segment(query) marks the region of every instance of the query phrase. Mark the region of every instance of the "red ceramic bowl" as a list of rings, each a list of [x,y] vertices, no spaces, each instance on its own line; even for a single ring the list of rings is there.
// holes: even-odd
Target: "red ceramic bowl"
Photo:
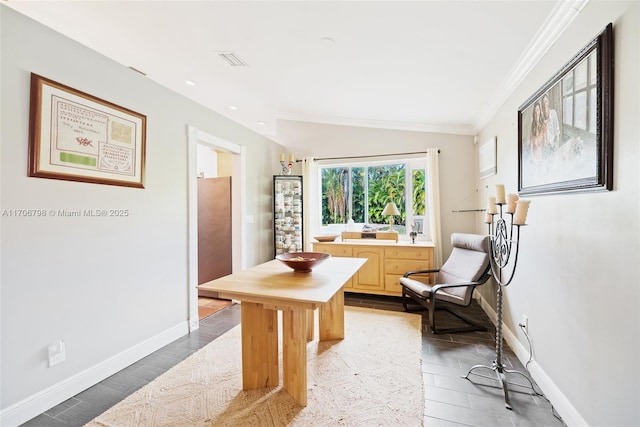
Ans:
[[[275,256],[277,259],[297,272],[311,272],[312,268],[331,256],[330,254],[319,252],[294,252],[290,253],[286,253]]]

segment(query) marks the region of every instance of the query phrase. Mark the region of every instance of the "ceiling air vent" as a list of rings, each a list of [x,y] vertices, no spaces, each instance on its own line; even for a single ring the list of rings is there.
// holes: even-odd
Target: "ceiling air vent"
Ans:
[[[248,64],[246,63],[241,59],[233,52],[217,52],[218,56],[227,62],[229,65],[233,66],[248,67]]]

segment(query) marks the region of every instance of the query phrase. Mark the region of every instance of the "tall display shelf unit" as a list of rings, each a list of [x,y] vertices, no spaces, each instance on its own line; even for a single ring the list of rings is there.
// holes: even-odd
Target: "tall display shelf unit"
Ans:
[[[304,240],[303,231],[303,187],[302,176],[288,175],[275,175],[273,186],[274,198],[274,243],[275,255],[290,252],[298,252],[303,251],[303,244]]]

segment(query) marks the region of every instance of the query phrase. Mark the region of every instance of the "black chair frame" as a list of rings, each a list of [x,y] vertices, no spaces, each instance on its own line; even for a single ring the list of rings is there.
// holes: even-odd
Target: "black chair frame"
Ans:
[[[436,293],[447,288],[466,287],[473,287],[472,292],[476,287],[485,283],[492,277],[490,271],[490,266],[487,266],[481,277],[477,281],[473,282],[454,284],[438,284],[432,287],[429,297],[425,297],[402,285],[402,303],[405,311],[417,311],[408,309],[407,300],[407,296],[409,297],[425,308],[429,313],[429,322],[432,333],[439,334],[480,331],[487,331],[486,327],[479,324],[465,315],[457,311],[452,310],[447,304],[453,305],[453,303],[441,300],[439,300],[439,305],[436,307]],[[463,321],[468,326],[462,327],[444,328],[436,329],[435,310],[441,310],[446,311]],[[431,270],[424,270],[412,271],[405,273],[403,277],[407,277],[416,274],[438,273],[440,269],[433,269]],[[468,307],[474,299],[470,298],[469,302],[464,305],[460,304],[461,307]]]

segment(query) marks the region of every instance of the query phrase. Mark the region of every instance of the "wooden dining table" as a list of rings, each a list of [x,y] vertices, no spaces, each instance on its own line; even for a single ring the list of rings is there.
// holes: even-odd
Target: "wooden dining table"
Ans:
[[[296,272],[276,259],[199,285],[199,289],[218,292],[220,298],[241,301],[241,315],[242,369],[243,390],[247,390],[279,386],[278,310],[282,312],[283,388],[302,406],[307,406],[307,343],[314,339],[314,311],[318,309],[319,341],[339,340],[344,339],[344,299],[343,286],[367,261],[363,258],[330,257],[306,273]]]

